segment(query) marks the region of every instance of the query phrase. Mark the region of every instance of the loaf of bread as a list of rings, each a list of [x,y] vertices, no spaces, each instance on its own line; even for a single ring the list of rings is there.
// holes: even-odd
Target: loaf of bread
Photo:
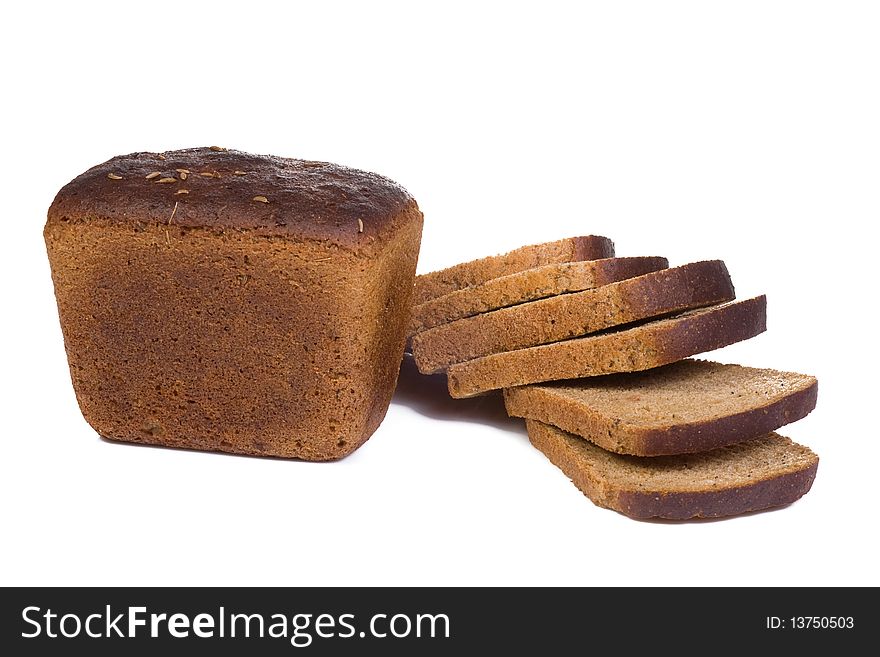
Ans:
[[[455,364],[486,356],[575,338],[637,321],[725,302],[734,299],[734,289],[723,261],[698,262],[653,272],[580,292],[558,295],[450,322],[419,333],[412,337],[412,353],[419,370],[426,374],[440,372]]]
[[[525,246],[501,255],[487,257],[472,261],[458,264],[445,269],[416,276],[413,304],[419,305],[437,297],[462,289],[481,284],[493,279],[549,264],[609,258],[614,256],[614,246],[612,241],[603,236],[579,236],[546,243]]]
[[[504,390],[505,405],[510,415],[541,421],[582,437],[607,450],[639,456],[652,456],[705,451],[764,435],[806,416],[816,405],[818,386],[815,376],[688,359],[644,372],[608,375],[550,384],[528,385]]]
[[[660,518],[674,520],[724,517],[781,506],[794,502],[809,491],[816,476],[819,459],[810,449],[773,433],[748,441],[709,451],[675,456],[639,457],[616,454],[601,448],[588,441],[536,420],[526,420],[530,442],[567,475],[578,488],[598,506],[609,508],[636,519]]]
[[[493,279],[481,284],[461,289],[414,306],[408,334],[411,335],[446,323],[498,309],[553,296],[596,288],[612,283],[667,268],[669,262],[663,257],[626,257],[570,262],[545,265]]]
[[[326,163],[247,154],[213,147],[118,156],[80,175],[60,191],[49,210],[44,233],[74,389],[84,417],[100,435],[115,440],[246,454],[325,460],[346,456],[367,440],[383,420],[392,394],[403,350],[423,218],[407,191],[381,176]]]
[[[456,398],[469,397],[493,390],[535,383],[623,372],[641,371],[667,364],[751,338],[766,330],[766,297],[760,296],[751,299],[697,310],[615,331],[495,354],[453,365],[447,370],[449,395]]]

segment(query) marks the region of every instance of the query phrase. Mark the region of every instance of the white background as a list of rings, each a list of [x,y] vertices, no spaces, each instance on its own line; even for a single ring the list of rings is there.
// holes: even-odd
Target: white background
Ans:
[[[0,584],[386,585],[880,584],[875,538],[878,452],[875,300],[880,200],[880,18],[876,4],[851,2],[439,3],[248,2],[6,4],[0,34],[2,57],[3,312]],[[521,422],[507,420],[498,400],[454,401],[445,396],[444,381],[405,372],[385,422],[364,447],[340,463],[314,464],[129,446],[104,442],[83,422],[71,388],[41,231],[54,192],[76,174],[116,154],[214,144],[256,152],[334,161],[388,175],[410,189],[426,215],[420,272],[562,236],[593,233],[613,237],[620,255],[665,255],[675,264],[716,257],[727,261],[740,297],[769,294],[769,332],[711,356],[720,360],[813,373],[821,379],[818,409],[782,432],[814,448],[822,459],[813,492],[786,509],[723,521],[681,524],[636,522],[594,506],[527,441]]]

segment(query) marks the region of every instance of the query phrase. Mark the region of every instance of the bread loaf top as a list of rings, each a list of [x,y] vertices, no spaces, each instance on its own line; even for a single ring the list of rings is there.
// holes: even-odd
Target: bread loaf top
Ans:
[[[421,217],[415,201],[401,186],[382,176],[329,163],[252,154],[218,147],[203,147],[157,153],[142,152],[115,157],[86,171],[61,189],[49,210],[49,221],[85,221],[94,220],[133,225],[155,222],[193,228],[252,230],[267,235],[329,241],[343,247],[358,249],[364,248],[392,233],[397,223]]]

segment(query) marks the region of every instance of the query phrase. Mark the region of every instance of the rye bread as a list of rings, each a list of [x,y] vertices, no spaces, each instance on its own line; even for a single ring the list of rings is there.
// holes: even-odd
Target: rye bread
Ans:
[[[332,164],[206,148],[163,153],[139,153],[116,157],[81,174],[59,192],[49,210],[44,232],[74,390],[84,417],[99,434],[113,440],[248,454],[323,460],[343,457],[365,442],[383,419],[395,385],[403,350],[423,215],[407,191],[384,177]]]
[[[809,491],[815,478],[819,459],[810,449],[774,433],[749,441],[698,453],[672,456],[642,457],[615,454],[562,430],[535,420],[526,420],[529,441],[567,475],[578,488],[598,506],[608,508],[635,519],[658,518],[676,520],[725,517],[787,505],[797,500]]]
[[[428,374],[440,372],[455,364],[491,355],[579,337],[621,325],[732,300],[736,296],[725,264],[718,260],[698,262],[653,272],[586,291],[559,295],[490,312],[444,324],[414,335],[411,340],[412,354],[421,373]]]
[[[468,287],[484,283],[489,280],[548,264],[608,258],[614,256],[614,245],[610,239],[600,236],[579,236],[555,241],[522,247],[507,253],[458,264],[445,269],[416,276],[412,304],[419,305],[431,299]]]
[[[543,382],[623,372],[641,371],[667,364],[753,337],[766,330],[766,297],[762,296],[689,312],[670,318],[657,320],[632,327],[587,337],[495,354],[451,366],[447,371],[449,393],[456,398],[469,397],[492,390]]]
[[[818,383],[814,376],[689,359],[644,372],[608,375],[553,384],[540,384],[504,389],[505,405],[509,415],[541,421],[582,437],[607,450],[630,455],[653,456],[704,451],[755,438],[806,416],[816,406]]]
[[[626,257],[563,263],[546,265],[490,280],[482,284],[455,291],[417,305],[413,309],[408,332],[409,336],[439,325],[498,309],[561,294],[592,289],[668,267],[668,261],[661,257]]]

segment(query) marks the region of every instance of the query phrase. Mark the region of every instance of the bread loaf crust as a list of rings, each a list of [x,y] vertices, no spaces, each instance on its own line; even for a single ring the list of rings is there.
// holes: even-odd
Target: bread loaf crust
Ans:
[[[240,151],[203,147],[157,153],[141,152],[115,157],[84,172],[59,191],[48,213],[48,222],[93,220],[137,227],[152,224],[219,230],[249,230],[261,235],[323,240],[348,249],[372,248],[418,208],[414,200],[402,187],[382,176],[330,163],[245,153]]]
[[[817,474],[818,460],[809,468],[738,488],[714,492],[696,493],[676,493],[664,495],[654,495],[629,491],[618,494],[616,510],[631,518],[646,520],[653,518],[679,520],[721,518],[788,505],[796,501],[809,492]]]

